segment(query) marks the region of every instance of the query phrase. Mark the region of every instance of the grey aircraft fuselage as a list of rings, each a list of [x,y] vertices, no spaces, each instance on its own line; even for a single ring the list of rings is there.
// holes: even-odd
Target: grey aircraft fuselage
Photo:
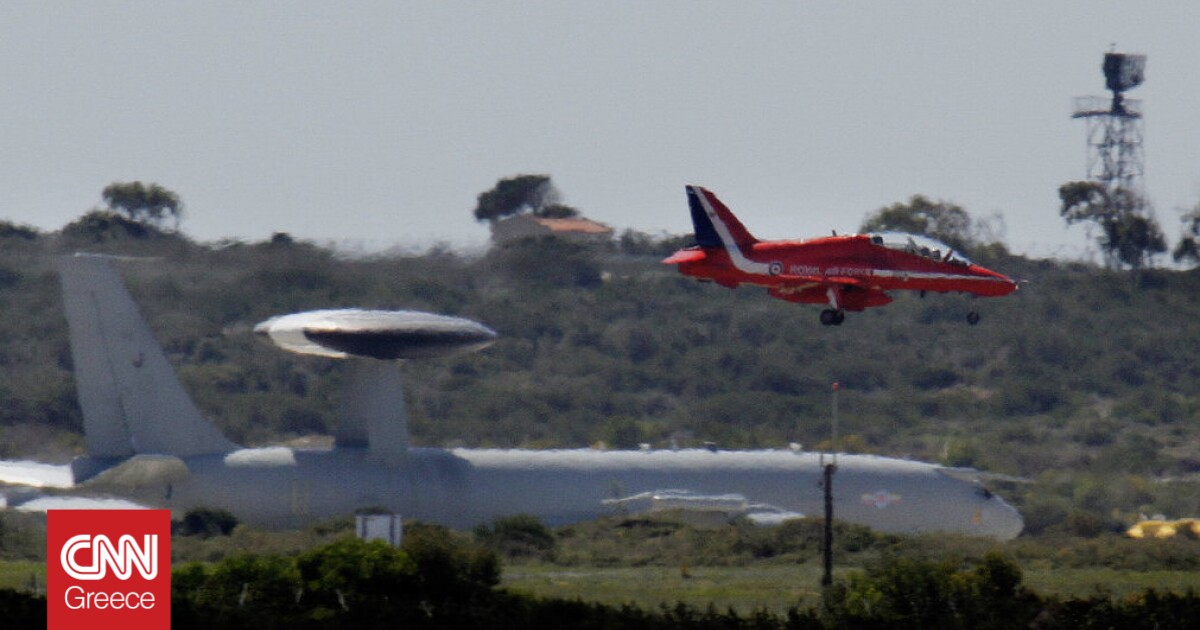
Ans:
[[[121,494],[148,505],[180,511],[202,506],[226,508],[244,521],[272,527],[288,527],[369,508],[382,508],[405,516],[465,528],[506,515],[533,514],[553,526],[622,513],[624,506],[610,500],[666,489],[685,489],[703,495],[739,494],[761,505],[808,515],[823,514],[822,459],[818,454],[781,450],[731,451],[698,449],[641,451],[453,449],[412,448],[404,462],[381,464],[364,448],[307,450],[270,447],[235,451],[227,455],[192,456],[183,460],[188,474],[166,481],[150,479],[136,485],[124,484]],[[965,482],[933,464],[873,456],[839,454],[834,482],[835,518],[885,531],[905,533],[943,531],[1003,539],[1016,537],[1024,523],[1015,509],[977,483]]]

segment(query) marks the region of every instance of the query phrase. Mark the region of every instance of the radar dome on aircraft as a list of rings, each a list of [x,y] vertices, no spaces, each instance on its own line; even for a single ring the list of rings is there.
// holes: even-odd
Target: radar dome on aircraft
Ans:
[[[365,357],[383,360],[415,359],[448,356],[479,350],[494,343],[497,335],[492,329],[472,320],[417,311],[394,311],[351,309],[309,311],[274,317],[255,325],[254,333],[266,336],[279,347],[293,352],[334,358]]]

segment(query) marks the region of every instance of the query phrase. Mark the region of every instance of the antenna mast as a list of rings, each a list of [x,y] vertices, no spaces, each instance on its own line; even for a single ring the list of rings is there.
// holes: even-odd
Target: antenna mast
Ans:
[[[1102,68],[1111,97],[1087,96],[1075,98],[1073,118],[1086,120],[1088,150],[1087,177],[1102,184],[1110,192],[1119,189],[1138,193],[1141,199],[1141,179],[1144,174],[1143,151],[1143,114],[1140,100],[1126,99],[1124,93],[1144,83],[1146,56],[1141,54],[1127,54],[1110,52],[1105,54]]]

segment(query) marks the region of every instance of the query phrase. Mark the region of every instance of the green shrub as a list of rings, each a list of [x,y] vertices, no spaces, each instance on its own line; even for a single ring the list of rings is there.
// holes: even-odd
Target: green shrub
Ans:
[[[223,509],[199,507],[188,510],[180,521],[175,525],[173,533],[182,536],[198,536],[204,538],[215,536],[229,536],[238,524],[238,519],[231,513]]]
[[[475,528],[474,533],[476,540],[500,555],[510,558],[538,558],[552,561],[556,543],[555,535],[537,517],[530,515],[514,515],[496,518],[491,526],[482,524]]]

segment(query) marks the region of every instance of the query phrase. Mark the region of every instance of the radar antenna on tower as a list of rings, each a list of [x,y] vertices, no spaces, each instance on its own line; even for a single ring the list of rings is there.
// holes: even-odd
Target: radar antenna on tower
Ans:
[[[1141,101],[1126,99],[1124,93],[1144,83],[1146,55],[1110,52],[1105,54],[1102,67],[1111,97],[1089,96],[1076,98],[1073,117],[1085,119],[1087,123],[1088,158],[1087,177],[1102,184],[1109,190],[1121,189],[1139,192],[1144,171],[1142,147],[1143,137]]]

